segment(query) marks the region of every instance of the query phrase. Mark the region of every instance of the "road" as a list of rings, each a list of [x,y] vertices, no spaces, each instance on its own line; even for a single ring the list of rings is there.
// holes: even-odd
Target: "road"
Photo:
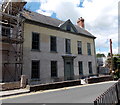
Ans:
[[[80,86],[69,87],[55,90],[49,90],[41,92],[40,90],[40,92],[28,93],[23,95],[13,96],[3,99],[5,98],[3,98],[2,102],[5,103],[93,103],[93,102],[96,98],[97,97],[104,92],[111,86],[115,83],[115,81],[111,81],[109,82],[105,82],[93,84],[84,85]]]

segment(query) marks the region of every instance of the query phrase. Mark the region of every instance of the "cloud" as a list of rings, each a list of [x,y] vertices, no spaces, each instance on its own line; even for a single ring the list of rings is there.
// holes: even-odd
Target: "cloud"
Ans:
[[[52,12],[51,11],[47,12],[43,11],[39,9],[40,10],[35,11],[37,12],[44,15],[49,16],[53,15],[52,14]]]
[[[89,31],[94,35],[97,37],[96,41],[96,48],[102,47],[108,49],[109,47],[109,39],[111,38],[113,41],[114,47],[116,47],[118,42],[118,6],[118,1],[120,0],[36,0],[39,1],[41,4],[38,11],[37,9],[36,12],[41,13],[45,15],[50,16],[54,13],[56,13],[56,16],[58,19],[66,21],[66,20],[71,19],[74,24],[76,24],[76,22],[79,17],[83,17],[85,20],[85,28]],[[82,7],[79,6],[81,1],[82,3],[83,1]],[[29,1],[31,0],[27,0]]]
[[[98,53],[105,54],[106,57],[108,54],[109,51],[110,53],[110,49],[106,50],[108,51],[103,51],[99,50],[95,52]],[[112,50],[113,54],[118,54],[118,47],[114,48]]]
[[[118,54],[118,47],[114,48],[113,49],[113,54]]]

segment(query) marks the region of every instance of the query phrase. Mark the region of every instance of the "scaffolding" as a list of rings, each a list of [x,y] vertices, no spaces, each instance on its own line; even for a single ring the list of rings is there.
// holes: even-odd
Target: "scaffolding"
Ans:
[[[3,0],[1,4],[0,5],[1,10],[0,13],[0,46],[0,54],[2,54],[2,78],[1,82],[6,82],[19,81],[20,78],[22,74],[23,64],[23,44],[24,40],[23,33],[24,32],[23,27],[23,20],[20,13],[22,11],[23,7],[23,6],[27,3],[22,1],[24,0],[14,0],[14,2],[9,0]]]

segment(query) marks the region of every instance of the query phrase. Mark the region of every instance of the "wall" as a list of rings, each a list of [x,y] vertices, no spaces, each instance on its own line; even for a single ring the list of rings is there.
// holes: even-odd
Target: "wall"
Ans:
[[[26,23],[24,25],[24,51],[23,49],[24,55],[24,68],[23,73],[27,75],[28,75],[29,80],[31,76],[31,60],[40,60],[40,78],[42,82],[49,82],[50,78],[50,61],[53,60],[57,60],[58,62],[58,77],[63,77],[64,75],[64,64],[63,59],[61,55],[65,54],[65,38],[71,39],[71,50],[72,54],[77,55],[77,56],[74,61],[74,74],[77,75],[79,74],[78,67],[78,61],[82,61],[81,60],[85,63],[83,63],[84,67],[83,66],[84,71],[84,75],[89,75],[88,67],[86,66],[88,62],[88,61],[92,61],[93,67],[93,73],[96,74],[96,64],[95,59],[94,44],[94,40],[91,38],[81,36],[70,33],[59,31],[42,27],[35,25],[33,25]],[[40,33],[40,51],[31,51],[32,39],[32,32],[35,32]],[[51,53],[50,50],[50,35],[56,36],[57,38],[57,53]],[[78,55],[77,52],[77,41],[82,41],[82,47],[83,55]],[[91,43],[91,46],[92,56],[88,56],[87,53],[87,43]],[[47,77],[47,81],[46,79]],[[43,80],[45,81],[42,81]]]
[[[17,71],[15,71],[15,64],[13,63],[17,62],[14,60],[16,59],[15,56],[16,55],[14,49],[12,45],[8,43],[1,43],[1,47],[2,45],[1,50],[2,50],[4,51],[1,51],[2,57],[2,68],[1,66],[2,76],[3,78],[1,79],[5,82],[11,82],[17,80],[18,80],[17,73]]]

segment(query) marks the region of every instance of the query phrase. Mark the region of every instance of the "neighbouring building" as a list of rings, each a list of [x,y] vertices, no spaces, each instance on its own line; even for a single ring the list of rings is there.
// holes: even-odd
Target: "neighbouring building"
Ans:
[[[97,65],[100,66],[105,66],[106,64],[106,62],[107,58],[105,57],[97,57]]]
[[[11,2],[14,0],[2,0],[0,3],[0,36],[0,82],[8,82],[19,81],[22,73],[23,67],[23,41],[24,43],[23,36],[23,31],[22,26],[23,28],[23,23],[22,19],[20,15],[20,11],[22,11],[24,6],[27,3],[22,1],[24,0],[19,0],[19,2]]]
[[[63,21],[51,18],[52,17],[45,16],[41,14],[30,11],[24,10],[22,10],[22,7],[27,3],[23,2],[21,3],[15,2],[17,3],[8,2],[7,7],[5,2],[2,11],[0,14],[3,17],[1,22],[0,23],[0,29],[1,33],[0,38],[1,58],[2,59],[0,63],[1,71],[2,76],[0,76],[0,81],[2,82],[6,82],[19,81],[21,75],[27,75],[29,84],[48,83],[58,81],[70,80],[75,79],[79,79],[86,76],[95,75],[97,74],[97,70],[95,48],[95,36],[94,36],[85,29],[84,20],[83,18],[79,18],[77,22],[77,25],[75,25],[68,19],[67,21]],[[11,8],[11,10],[9,6],[13,6]],[[14,8],[17,6],[19,8]]]
[[[105,57],[97,57],[97,70],[98,74],[109,74],[109,69],[110,68],[106,67],[107,63],[107,58]]]

